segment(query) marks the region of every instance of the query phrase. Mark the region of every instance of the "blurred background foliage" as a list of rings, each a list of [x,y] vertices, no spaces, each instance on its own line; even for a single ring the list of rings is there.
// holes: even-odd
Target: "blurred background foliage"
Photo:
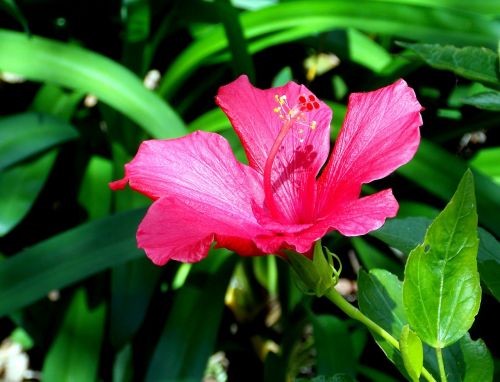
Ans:
[[[340,256],[344,264],[341,284],[346,297],[356,300],[358,270],[381,268],[401,276],[408,251],[420,241],[428,223],[449,200],[467,166],[474,169],[482,245],[478,261],[484,291],[481,310],[471,331],[472,339],[482,338],[485,343],[465,339],[465,344],[478,346],[484,356],[471,361],[464,346],[457,346],[449,355],[458,366],[449,380],[479,381],[478,369],[493,374],[492,361],[499,366],[500,332],[492,317],[498,317],[500,258],[500,140],[500,76],[499,72],[500,2],[493,0],[333,0],[329,1],[225,0],[0,0],[0,342],[0,374],[16,370],[26,378],[49,381],[256,381],[326,380],[395,381],[402,377],[371,340],[367,330],[321,300],[301,294],[290,277],[288,265],[275,257],[241,258],[218,249],[198,265],[183,265],[173,262],[162,268],[154,267],[136,247],[135,230],[150,201],[128,190],[112,194],[106,183],[122,176],[124,163],[129,162],[143,139],[177,137],[198,129],[220,133],[228,139],[240,160],[245,161],[243,150],[223,113],[213,104],[217,88],[245,72],[256,86],[267,88],[293,80],[305,84],[334,109],[332,136],[333,141],[345,116],[348,93],[376,89],[404,76],[425,108],[422,144],[414,160],[390,177],[365,187],[366,194],[391,186],[401,205],[399,217],[368,237],[349,239],[333,233],[323,242]],[[359,281],[368,284],[384,274],[377,270]]]

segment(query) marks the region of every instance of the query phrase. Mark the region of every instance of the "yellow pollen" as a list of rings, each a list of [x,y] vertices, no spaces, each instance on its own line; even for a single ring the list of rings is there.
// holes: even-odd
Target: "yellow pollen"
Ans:
[[[311,129],[314,130],[316,128],[317,124],[317,122],[313,120],[311,123]]]
[[[275,113],[279,113],[281,110],[281,108],[279,107],[277,107],[273,109]]]

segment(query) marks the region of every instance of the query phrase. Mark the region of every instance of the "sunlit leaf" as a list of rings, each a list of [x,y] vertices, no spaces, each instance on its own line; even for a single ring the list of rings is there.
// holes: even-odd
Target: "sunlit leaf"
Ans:
[[[399,341],[402,359],[407,372],[413,381],[418,381],[422,370],[423,364],[423,350],[422,343],[419,337],[410,329],[408,325],[405,325],[402,330],[401,335],[400,341]]]
[[[58,144],[78,137],[78,133],[70,124],[46,114],[34,113],[29,112],[0,119],[0,171],[17,162]]]
[[[470,171],[465,174],[449,204],[428,228],[424,241],[411,252],[406,263],[403,287],[403,300],[409,323],[423,341],[434,347],[444,348],[461,338],[470,328],[479,309],[481,294],[477,264],[478,239],[477,234],[477,218],[473,176]]]
[[[18,224],[26,215],[30,210],[35,200],[41,191],[50,173],[57,154],[57,149],[34,159],[4,170],[0,172],[0,237],[6,234]]]
[[[42,371],[45,380],[58,381],[67,381],[84,382],[97,380],[97,374],[101,357],[100,350],[103,337],[106,310],[104,303],[91,310],[87,304],[84,289],[79,289],[75,294],[69,306],[61,326],[45,359]]]
[[[49,291],[62,288],[103,270],[143,256],[144,252],[136,248],[135,231],[140,219],[144,214],[144,210],[136,210],[111,216],[76,228],[50,238],[0,262],[0,316],[13,312],[47,295]]]
[[[90,93],[130,118],[153,136],[159,138],[173,137],[182,135],[185,131],[183,122],[171,108],[156,95],[144,87],[141,81],[129,71],[120,65],[105,57],[79,47],[35,36],[29,38],[20,33],[6,30],[0,30],[0,71],[6,71],[19,74],[30,80],[48,82]]]
[[[461,48],[450,45],[428,44],[417,44],[399,43],[403,46],[416,52],[418,56],[434,68],[452,71],[458,75],[469,79],[483,82],[495,85],[500,85],[500,75],[498,69],[498,55],[492,50],[482,47],[469,46]]]

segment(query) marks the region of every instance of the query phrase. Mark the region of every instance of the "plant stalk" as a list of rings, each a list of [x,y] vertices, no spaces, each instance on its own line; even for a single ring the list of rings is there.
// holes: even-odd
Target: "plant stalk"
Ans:
[[[389,333],[366,316],[362,312],[347,301],[336,289],[332,287],[326,292],[325,296],[346,314],[350,317],[362,323],[374,333],[385,339],[390,344],[399,351],[399,341]],[[432,382],[437,382],[433,376],[424,368],[422,370],[422,374],[427,381]],[[442,379],[442,381],[446,382],[446,379]]]
[[[446,371],[445,372],[444,362],[442,354],[442,350],[440,347],[436,347],[438,348],[435,348],[436,352],[436,355],[439,369],[441,382],[447,382]]]

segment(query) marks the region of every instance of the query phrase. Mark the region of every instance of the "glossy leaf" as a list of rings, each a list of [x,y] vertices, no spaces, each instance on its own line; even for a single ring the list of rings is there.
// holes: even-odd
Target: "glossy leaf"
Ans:
[[[136,210],[115,215],[87,224],[78,227],[53,237],[0,262],[0,316],[13,312],[45,296],[49,291],[62,288],[103,270],[143,256],[144,252],[136,248],[135,233],[139,220],[144,216],[144,210]]]
[[[30,210],[35,200],[41,191],[49,175],[58,152],[55,150],[33,159],[0,172],[0,237],[11,231],[27,214]]]
[[[500,92],[483,92],[485,93],[480,93],[466,98],[462,100],[463,103],[474,106],[480,109],[495,111],[500,111]]]
[[[499,86],[500,84],[500,75],[498,71],[498,55],[492,50],[482,47],[469,46],[461,48],[450,45],[428,44],[415,44],[401,43],[399,44],[413,51],[428,64],[434,68],[452,71],[456,74],[465,78]]]
[[[114,268],[111,274],[111,308],[110,315],[111,319],[110,332],[110,339],[115,349],[119,349],[129,342],[137,331],[144,320],[154,291],[158,283],[162,268],[153,265],[147,257],[143,257],[126,263]]]
[[[486,285],[490,292],[496,297],[497,301],[500,301],[500,280],[499,276],[500,272],[500,243],[490,234],[486,231],[481,229],[478,232],[480,243],[480,247],[478,255],[478,269],[480,273],[481,279]]]
[[[147,372],[146,381],[196,381],[201,380],[209,357],[213,351],[223,309],[225,292],[235,264],[236,256],[226,256],[221,252],[215,253],[194,266],[185,285],[177,292],[167,321],[159,336],[159,341],[154,351],[152,359]]]
[[[392,247],[396,248],[405,254],[409,254],[413,248],[423,242],[424,236],[427,229],[432,220],[425,218],[407,218],[405,219],[394,219],[387,221],[385,225],[380,229],[371,233],[372,236],[376,237]],[[493,236],[483,229],[479,227],[478,231],[479,239],[478,260],[478,268],[481,279],[496,298],[500,301],[500,284],[498,280],[498,275],[500,271],[500,244]]]
[[[369,244],[365,239],[358,237],[353,237],[351,240],[355,250],[365,268],[368,270],[379,268],[387,270],[394,274],[402,276],[403,272],[403,266],[392,259],[389,255],[382,252],[375,247]]]
[[[17,162],[66,141],[77,138],[79,134],[70,124],[46,114],[34,113],[29,112],[0,119],[0,171]]]
[[[314,333],[314,341],[317,354],[317,371],[319,375],[333,375],[339,373],[355,376],[355,371],[356,361],[353,355],[353,344],[346,323],[334,316],[324,315],[318,315],[311,317]]]
[[[500,185],[500,166],[497,164],[500,163],[500,147],[490,147],[479,150],[470,162],[471,166],[486,175],[492,178],[496,183]]]
[[[385,270],[375,269],[368,273],[361,271],[358,276],[358,295],[359,307],[362,312],[381,327],[398,339],[404,326],[408,323],[402,302],[402,284],[396,276]],[[403,360],[399,352],[383,338],[375,336],[377,343],[381,347],[388,358],[406,377],[407,375]]]
[[[403,305],[402,282],[385,270],[373,270],[368,274],[362,271],[359,275],[359,305],[362,312],[396,338],[399,339],[403,326],[408,323]],[[483,341],[472,341],[467,333],[460,341],[442,350],[445,364],[454,366],[447,368],[448,382],[479,381],[492,381],[493,368],[491,356]],[[398,368],[403,375],[407,375],[400,353],[380,337],[375,337],[375,339],[386,355]],[[434,349],[424,344],[424,365],[436,379],[439,375]]]
[[[459,181],[468,167],[466,162],[449,153],[442,148],[426,140],[422,140],[416,155],[411,161],[396,171],[412,182],[414,182],[426,190],[444,200],[447,201],[451,198]],[[476,186],[477,204],[478,211],[480,218],[480,222],[494,233],[500,236],[500,222],[498,218],[500,215],[500,186],[496,184],[489,178],[479,173],[474,173]]]
[[[399,3],[391,4],[391,12],[387,12],[386,4],[376,2],[364,1],[354,3],[348,0],[325,1],[299,1],[279,3],[274,6],[261,9],[257,11],[248,11],[241,14],[240,18],[245,37],[249,40],[262,38],[251,43],[249,48],[252,53],[277,44],[292,41],[322,32],[340,28],[354,28],[371,33],[391,34],[400,37],[420,40],[463,43],[494,46],[500,33],[500,24],[479,15],[466,14],[456,10],[417,6]],[[192,72],[201,66],[209,57],[222,51],[227,48],[227,40],[224,35],[222,26],[204,34],[183,51],[167,70],[159,89],[161,95],[171,97]],[[431,12],[433,17],[428,17]]]
[[[399,342],[401,354],[405,368],[409,375],[413,381],[418,381],[421,374],[422,369],[423,365],[423,348],[422,343],[419,337],[410,329],[408,325],[405,325],[402,330],[401,335]]]
[[[465,174],[449,204],[428,228],[424,241],[411,252],[406,263],[403,287],[403,300],[409,323],[423,341],[434,347],[444,348],[461,338],[470,328],[479,309],[481,293],[477,263],[478,240],[477,235],[477,218],[473,176],[470,171]]]
[[[93,309],[88,307],[83,289],[79,289],[75,294],[53,343],[46,356],[42,371],[44,380],[57,381],[67,381],[84,382],[97,380],[100,357],[100,351],[105,323],[106,311],[104,303]]]
[[[78,198],[80,203],[86,208],[89,220],[92,220],[104,217],[109,214],[111,207],[111,191],[108,186],[108,183],[112,181],[112,163],[108,160],[97,156],[93,156],[88,163],[82,182]]]
[[[156,95],[144,87],[141,81],[127,69],[105,57],[79,47],[35,36],[29,38],[20,33],[6,30],[0,30],[0,70],[15,73],[31,80],[48,82],[90,93],[130,118],[153,136],[157,138],[169,138],[179,136],[185,133],[184,124],[174,111]]]

